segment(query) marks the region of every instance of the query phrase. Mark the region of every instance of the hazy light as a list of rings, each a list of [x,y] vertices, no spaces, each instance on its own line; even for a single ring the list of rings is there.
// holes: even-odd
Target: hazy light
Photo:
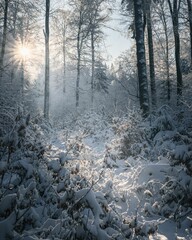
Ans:
[[[24,58],[31,56],[30,55],[30,50],[26,47],[22,46],[21,48],[20,46],[19,53],[22,58]]]

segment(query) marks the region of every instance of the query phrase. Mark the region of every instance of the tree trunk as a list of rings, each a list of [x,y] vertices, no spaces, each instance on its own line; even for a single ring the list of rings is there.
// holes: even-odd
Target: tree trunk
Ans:
[[[179,103],[179,100],[182,95],[182,88],[183,86],[182,75],[180,63],[180,40],[179,29],[178,12],[178,0],[174,0],[173,3],[173,8],[170,1],[171,0],[168,0],[168,2],[172,18],[173,28],[175,43],[175,58],[176,64],[177,82],[177,103]],[[180,2],[180,0],[179,0],[179,4]]]
[[[80,36],[81,34],[81,25],[82,27],[81,14],[82,14],[80,11],[80,19],[78,28],[77,41],[77,72],[76,87],[76,107],[80,106],[79,105],[79,89],[80,79],[81,63],[81,54],[82,46],[83,42]]]
[[[64,22],[63,37],[63,93],[67,92],[66,91],[66,25]]]
[[[154,59],[153,42],[152,28],[151,21],[151,17],[150,0],[147,0],[145,6],[146,4],[146,16],[147,24],[148,40],[149,58],[150,74],[150,78],[151,94],[152,106],[155,107],[156,105],[156,92],[155,75]]]
[[[50,78],[49,73],[49,23],[50,5],[50,0],[46,0],[46,8],[45,25],[45,58],[45,84],[44,101],[44,117],[47,119],[49,119],[49,76]]]
[[[79,90],[80,74],[80,69],[81,57],[80,40],[80,36],[81,26],[79,25],[77,40],[77,72],[76,87],[76,107],[80,106],[79,105]]]
[[[94,39],[94,27],[91,32],[91,43],[92,59],[92,66],[91,81],[91,100],[92,106],[93,108],[94,96],[94,86],[95,70],[95,54]]]
[[[0,82],[1,84],[2,73],[3,75],[4,61],[5,49],[6,45],[7,29],[7,22],[8,12],[9,0],[5,0],[4,3],[5,3],[4,10],[3,28],[3,36],[1,48],[0,63]]]
[[[191,70],[192,68],[192,5],[191,0],[187,0],[188,10],[189,23],[190,37],[190,55],[191,59],[189,60],[191,60],[190,64]]]
[[[77,73],[76,86],[76,107],[80,106],[79,105],[79,89],[80,75],[80,57],[81,55],[79,50],[78,51],[77,69]]]
[[[135,0],[134,3],[134,9],[135,23],[136,37],[137,57],[137,65],[139,82],[139,86],[140,104],[141,109],[143,112],[144,117],[148,116],[149,112],[149,103],[148,88],[147,77],[146,66],[145,49],[144,42],[144,38],[143,21],[142,0]]]
[[[165,59],[166,63],[166,74],[167,80],[166,78],[167,82],[166,80],[167,84],[167,99],[169,103],[171,96],[171,87],[170,78],[169,63],[169,42],[168,38],[167,25],[165,29],[166,46],[166,61]]]
[[[12,32],[13,36],[13,39],[16,40],[16,32],[17,16],[18,12],[19,4],[20,3],[16,2],[14,4],[13,20],[13,34]],[[12,65],[11,74],[11,81],[12,83],[15,77],[15,65],[14,60],[12,60],[12,64],[10,65]]]
[[[24,59],[22,59],[21,66],[21,103],[23,106],[24,109]]]
[[[166,79],[167,95],[167,99],[169,103],[171,96],[171,85],[170,78],[169,61],[169,45],[168,32],[168,28],[165,14],[163,6],[164,3],[162,1],[161,6],[161,10],[162,22],[164,30],[165,38],[165,58],[166,74]]]
[[[168,35],[167,24],[165,20],[165,32],[166,48],[166,60],[165,58],[166,64],[166,74],[167,80],[166,78],[167,82],[166,80],[167,84],[167,99],[169,103],[171,96],[171,87],[170,78],[169,63],[169,42]]]

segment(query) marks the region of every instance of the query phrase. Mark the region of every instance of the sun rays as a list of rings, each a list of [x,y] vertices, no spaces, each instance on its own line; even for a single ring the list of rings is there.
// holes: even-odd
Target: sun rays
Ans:
[[[30,57],[31,53],[30,49],[26,46],[20,46],[18,50],[18,52],[22,59],[27,59],[25,58]]]

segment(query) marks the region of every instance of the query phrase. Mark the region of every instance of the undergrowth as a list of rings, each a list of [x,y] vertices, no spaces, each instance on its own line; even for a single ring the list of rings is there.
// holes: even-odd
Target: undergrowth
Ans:
[[[2,239],[119,239],[148,239],[149,235],[154,235],[158,230],[159,222],[148,223],[142,220],[140,214],[148,218],[158,216],[162,219],[169,219],[176,222],[179,229],[186,220],[191,222],[192,210],[192,182],[191,178],[192,170],[191,164],[192,140],[191,132],[178,126],[177,118],[166,107],[162,107],[153,118],[152,125],[147,119],[145,123],[137,113],[129,113],[126,117],[104,118],[99,115],[91,113],[77,120],[74,127],[77,133],[75,138],[66,137],[65,151],[55,155],[50,155],[53,146],[47,144],[47,140],[50,136],[56,134],[42,118],[30,120],[30,116],[24,117],[17,114],[11,131],[1,137],[0,142],[0,171],[1,175],[0,186],[0,230]],[[110,181],[108,191],[97,190],[97,183],[102,180],[108,168],[118,168],[118,161],[123,160],[129,162],[130,157],[141,162],[140,168],[133,170],[135,183],[134,190],[138,200],[139,211],[129,218],[119,215],[113,205],[114,200],[110,188]],[[85,149],[83,139],[92,136],[99,142],[102,136],[113,134],[113,139],[106,144],[102,170],[95,179],[89,179],[79,170],[79,164],[68,164],[70,158],[78,159]],[[154,172],[163,171],[161,179],[157,179]],[[146,181],[141,182],[142,176],[146,176]],[[126,202],[127,200],[122,197],[122,201]]]

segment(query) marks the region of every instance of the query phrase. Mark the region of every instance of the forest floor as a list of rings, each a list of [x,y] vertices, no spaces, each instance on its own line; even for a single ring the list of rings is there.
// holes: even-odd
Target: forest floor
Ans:
[[[181,126],[162,108],[157,118],[151,123],[143,120],[136,112],[124,117],[112,117],[94,113],[88,113],[66,122],[66,126],[59,126],[54,129],[43,119],[35,119],[30,122],[29,118],[19,117],[16,122],[11,132],[0,139],[0,171],[1,175],[0,188],[0,239],[30,240],[45,239],[59,240],[63,239],[74,240],[80,239],[93,240],[123,240],[127,239],[138,240],[192,240],[192,206],[191,202],[192,196],[192,133],[186,123]]]
[[[103,193],[107,199],[108,207],[116,213],[123,220],[127,219],[130,224],[131,220],[134,228],[135,220],[139,226],[131,238],[138,239],[159,239],[163,240],[188,239],[192,239],[191,219],[187,219],[177,222],[176,217],[172,214],[165,215],[169,208],[166,203],[161,205],[158,201],[165,196],[159,196],[159,190],[163,188],[167,178],[175,177],[182,169],[182,167],[171,167],[168,158],[160,156],[153,159],[147,159],[144,153],[141,151],[133,156],[121,157],[119,153],[122,142],[122,135],[113,130],[113,127],[105,126],[100,129],[93,124],[92,129],[87,132],[85,130],[85,125],[74,131],[57,131],[56,135],[50,140],[49,158],[54,159],[62,156],[65,163],[65,167],[75,174],[78,173],[82,178],[86,178],[90,183],[92,188],[96,194]],[[146,143],[139,143],[140,147],[144,146],[146,152],[148,151]],[[135,237],[140,232],[140,237]]]

